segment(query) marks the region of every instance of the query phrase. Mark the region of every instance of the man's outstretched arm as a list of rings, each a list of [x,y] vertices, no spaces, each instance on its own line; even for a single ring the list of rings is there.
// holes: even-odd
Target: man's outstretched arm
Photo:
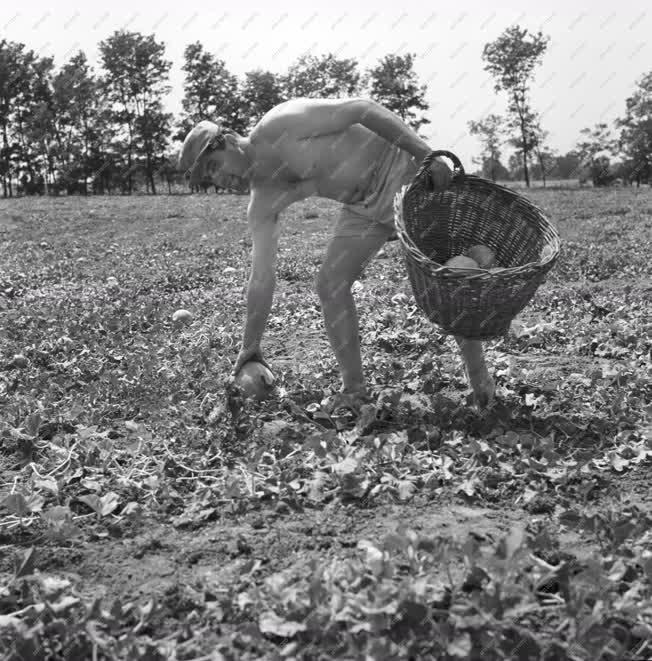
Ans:
[[[422,161],[432,150],[426,142],[409,126],[397,115],[380,104],[371,100],[360,100],[361,108],[359,123],[391,143],[395,144],[412,155],[418,162]]]
[[[424,140],[396,114],[374,101],[362,98],[330,99],[305,99],[301,98],[289,101],[279,105],[264,118],[265,130],[268,135],[275,134],[288,136],[297,139],[303,139],[342,132],[354,124],[362,124],[391,143],[395,143],[410,153],[418,160],[422,160],[431,150]]]
[[[278,215],[264,210],[259,206],[249,203],[248,220],[253,239],[252,264],[247,293],[247,315],[241,348],[233,370],[235,375],[248,360],[257,360],[266,364],[263,358],[260,345],[272,304],[276,280],[275,273],[278,248],[278,236],[279,230]]]
[[[358,122],[386,140],[411,154],[419,165],[432,150],[424,140],[396,114],[374,101],[363,99],[359,101],[361,107]],[[430,166],[430,175],[436,189],[445,189],[450,184],[451,172],[448,167],[440,158],[436,158]]]

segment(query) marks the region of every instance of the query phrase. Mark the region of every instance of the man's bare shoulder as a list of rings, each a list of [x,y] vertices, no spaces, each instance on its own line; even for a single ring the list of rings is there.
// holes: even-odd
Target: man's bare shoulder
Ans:
[[[322,119],[326,130],[328,126],[328,120],[333,113],[341,113],[358,106],[362,99],[354,98],[338,98],[334,99],[318,98],[296,98],[277,105],[265,114],[251,132],[250,139],[254,142],[266,142],[278,140],[283,135],[289,138],[303,138],[308,133],[312,135]]]
[[[251,141],[266,141],[276,139],[281,132],[286,128],[290,120],[298,114],[305,113],[310,104],[307,102],[314,101],[314,99],[308,99],[298,98],[283,102],[275,106],[264,115],[256,125],[249,136]]]

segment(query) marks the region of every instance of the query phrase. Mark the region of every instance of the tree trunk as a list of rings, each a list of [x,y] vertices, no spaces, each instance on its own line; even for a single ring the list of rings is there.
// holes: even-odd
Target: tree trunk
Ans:
[[[519,107],[517,102],[517,106],[519,114],[521,134],[523,149],[522,147],[523,159],[524,175],[526,187],[530,188],[530,181],[528,168],[527,161],[528,151],[529,153],[528,147],[526,127],[523,115],[523,111]]]
[[[146,160],[146,167],[147,171],[146,175],[153,195],[157,194],[151,163],[151,156],[148,149]]]
[[[46,194],[57,194],[57,183],[55,180],[54,167],[54,163],[49,152],[45,152],[47,153],[47,165],[46,188]]]
[[[527,160],[527,153],[525,149],[523,151],[523,159],[524,177],[526,185],[526,187],[530,188],[530,181]]]
[[[3,146],[5,157],[5,172],[3,178],[3,187],[4,197],[12,197],[11,175],[7,129],[6,121],[2,126],[3,136]]]
[[[131,195],[133,187],[132,166],[132,153],[134,141],[133,132],[133,128],[131,118],[129,118],[127,124],[129,139],[127,150],[127,161],[128,169],[127,178],[128,186],[127,186],[129,195]],[[128,107],[126,102],[123,98],[123,105],[128,113]],[[121,181],[122,194],[124,194],[124,185]]]

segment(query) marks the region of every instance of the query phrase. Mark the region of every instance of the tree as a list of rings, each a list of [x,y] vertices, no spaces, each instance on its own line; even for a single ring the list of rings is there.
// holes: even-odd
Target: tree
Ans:
[[[533,150],[538,162],[538,172],[532,174],[536,177],[538,175],[543,181],[544,188],[546,185],[548,174],[552,171],[556,163],[556,157],[552,150],[546,145],[549,133],[541,128],[540,124],[538,121],[532,126],[533,140]]]
[[[140,158],[151,193],[156,193],[154,174],[163,159],[170,130],[171,115],[163,111],[162,99],[169,91],[168,77],[171,63],[164,58],[165,45],[156,41],[153,35],[146,36],[135,32],[117,31],[99,45],[103,66],[106,72],[104,79],[104,89],[112,105],[114,120],[122,129],[116,136],[118,146],[123,149],[126,159],[127,189],[131,193],[133,189],[133,174]]]
[[[487,174],[495,182],[497,178],[501,155],[500,148],[502,142],[503,124],[504,120],[498,115],[494,114],[490,114],[481,120],[469,122],[469,128],[472,135],[478,136],[482,146],[481,159],[483,175]]]
[[[12,178],[17,174],[16,169],[22,147],[19,138],[18,124],[20,116],[28,105],[30,73],[31,63],[35,57],[33,51],[27,51],[24,44],[1,39],[0,44],[0,130],[2,134],[2,147],[0,151],[0,172],[2,176],[3,188],[3,197],[13,196]]]
[[[523,165],[522,156],[517,151],[509,155],[508,162],[508,169],[510,174],[510,178],[515,181],[520,181],[523,177]]]
[[[99,120],[98,106],[101,102],[101,96],[96,94],[84,53],[79,52],[55,75],[52,58],[29,58],[29,76],[23,97],[24,101],[15,111],[15,131],[21,146],[20,153],[21,163],[27,175],[23,180],[33,182],[45,172],[44,185],[48,192],[58,193],[63,185],[70,192],[86,192],[87,163],[85,157],[87,152],[83,124]]]
[[[105,82],[96,75],[83,52],[78,50],[61,68],[54,77],[53,86],[55,137],[60,156],[60,178],[68,193],[80,192],[86,194],[89,179],[95,193],[110,189],[110,180],[113,174],[113,151],[111,143],[122,127],[115,125],[115,111],[106,94]]]
[[[496,92],[505,91],[508,95],[508,110],[510,117],[510,127],[516,134],[512,141],[521,154],[526,185],[530,185],[528,166],[529,155],[534,146],[534,135],[532,131],[532,124],[537,118],[531,107],[529,96],[529,88],[535,68],[539,64],[550,40],[540,32],[533,34],[518,26],[512,26],[503,32],[496,40],[485,45],[482,56],[485,63],[485,68],[494,78]]]
[[[597,123],[593,129],[586,128],[581,131],[582,138],[577,145],[577,150],[583,165],[589,169],[594,186],[606,186],[615,178],[610,171],[610,159],[617,147],[616,141],[611,137],[609,126],[605,123]]]
[[[223,118],[228,127],[239,133],[246,131],[248,119],[242,112],[242,105],[240,100],[237,77],[229,72],[224,62],[205,50],[199,41],[187,46],[184,52],[184,64],[181,69],[185,72],[184,95],[182,101],[183,113],[174,139],[182,140],[195,124],[202,120],[216,121],[217,118]]]
[[[167,153],[159,168],[158,173],[162,181],[166,183],[169,195],[172,193],[172,184],[180,183],[181,176],[177,169],[178,153]]]
[[[532,180],[542,180],[544,188],[547,184],[548,177],[556,177],[556,168],[557,164],[556,155],[551,151],[545,148],[541,150],[535,147],[535,152],[537,159],[536,163],[531,168],[530,173]]]
[[[488,179],[490,178],[494,181],[499,181],[511,179],[511,175],[508,169],[498,160],[490,158],[484,158],[483,157],[471,159],[479,165],[479,175]]]
[[[538,119],[536,113],[529,108],[524,114],[524,118],[522,123],[515,124],[514,116],[509,118],[508,127],[512,134],[507,142],[514,147],[521,162],[520,172],[522,177],[526,180],[526,185],[529,186],[531,176],[530,169],[530,163],[533,156],[536,156],[536,147],[538,140]]]
[[[572,150],[565,154],[557,156],[555,160],[555,175],[560,179],[572,179],[578,177],[582,167],[581,158],[576,150]]]
[[[340,59],[330,53],[325,55],[317,56],[306,54],[300,57],[289,68],[287,73],[282,79],[285,98],[334,98],[349,97],[358,95],[360,90],[360,74],[358,70],[358,62],[354,59]]]
[[[52,78],[54,67],[53,58],[35,58],[31,61],[29,82],[26,95],[27,103],[20,118],[20,130],[23,147],[22,153],[30,171],[38,170],[41,174],[45,172],[44,181],[46,192],[56,192],[56,172],[60,154],[55,140],[56,130],[55,123],[56,111],[54,105]]]
[[[54,138],[57,150],[59,175],[69,194],[75,192],[87,193],[86,182],[102,164],[106,158],[106,149],[108,142],[108,127],[109,119],[104,95],[100,91],[98,82],[83,52],[79,51],[57,72],[52,81],[54,115],[53,120]]]
[[[84,110],[85,105],[83,97],[88,98],[90,90],[90,81],[88,77],[88,66],[84,54],[80,52],[76,55],[55,74],[52,83],[53,92],[52,96],[53,116],[52,120],[56,143],[60,174],[70,193],[72,184],[82,176],[86,176],[83,166],[83,147],[81,127],[81,114]],[[80,89],[84,91],[79,104],[78,99]]]
[[[625,154],[629,178],[636,180],[639,187],[641,180],[647,180],[652,173],[652,71],[644,76],[637,84],[637,88],[632,96],[626,99],[626,113],[624,118],[618,120],[617,124],[621,129],[619,144]]]
[[[53,121],[54,113],[51,82],[53,67],[53,58],[40,58],[32,51],[28,51],[23,62],[25,77],[21,94],[17,97],[13,110],[13,125],[12,129],[15,141],[18,168],[23,174],[28,173],[29,188],[34,192],[34,184],[41,181],[44,189],[37,192],[46,192],[49,183],[54,183],[56,158],[56,146],[53,142]],[[26,182],[25,175],[21,181]]]
[[[415,54],[398,55],[390,54],[382,58],[376,66],[368,70],[366,78],[371,98],[395,113],[417,132],[422,126],[431,122],[422,115],[417,115],[418,111],[428,111],[429,105],[425,99],[427,85],[418,85],[418,77],[413,68]]]
[[[258,69],[246,73],[241,92],[242,115],[246,120],[248,130],[252,129],[259,120],[271,109],[285,100],[281,81],[271,72]]]

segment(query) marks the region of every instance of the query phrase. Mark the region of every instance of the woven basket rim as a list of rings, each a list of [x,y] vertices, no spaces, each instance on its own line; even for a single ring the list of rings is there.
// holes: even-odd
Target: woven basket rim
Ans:
[[[484,178],[473,175],[463,174],[464,180],[479,181],[484,185],[502,192],[513,199],[525,204],[539,216],[545,226],[545,243],[550,249],[543,259],[532,261],[513,267],[501,267],[502,271],[492,272],[487,269],[466,267],[454,267],[446,266],[426,256],[413,241],[407,232],[403,217],[403,199],[410,190],[414,182],[402,186],[396,194],[394,199],[395,223],[399,240],[405,250],[430,271],[432,275],[470,280],[475,279],[484,279],[489,276],[496,277],[512,275],[526,271],[537,270],[551,265],[558,259],[561,241],[558,232],[541,208],[526,197],[506,187]]]

